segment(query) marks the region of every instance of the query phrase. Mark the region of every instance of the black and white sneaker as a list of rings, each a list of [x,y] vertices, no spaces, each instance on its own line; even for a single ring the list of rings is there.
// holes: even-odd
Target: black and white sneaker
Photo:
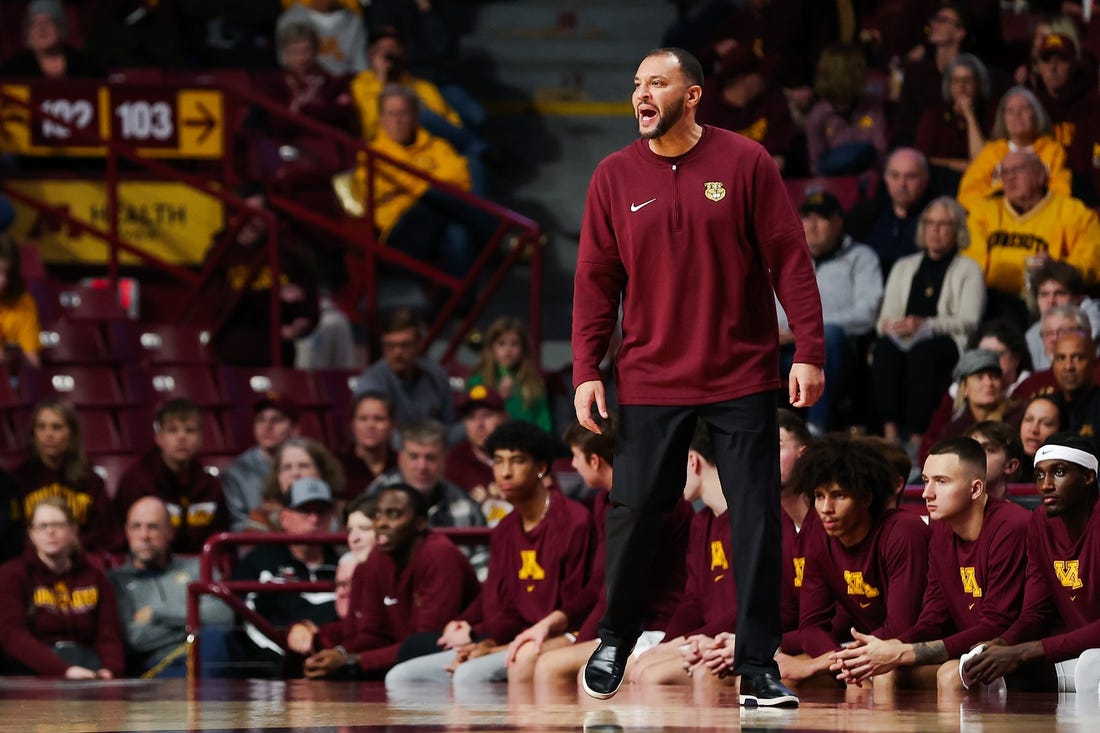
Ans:
[[[799,707],[799,699],[796,694],[782,684],[776,674],[766,672],[755,675],[745,675],[741,676],[739,700],[741,706],[752,707]]]

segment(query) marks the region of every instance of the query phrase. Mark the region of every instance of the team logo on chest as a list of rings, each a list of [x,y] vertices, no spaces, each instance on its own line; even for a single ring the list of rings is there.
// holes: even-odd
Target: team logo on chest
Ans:
[[[726,195],[726,191],[722,182],[718,181],[708,182],[704,184],[705,188],[704,193],[707,198],[714,202],[720,202]]]

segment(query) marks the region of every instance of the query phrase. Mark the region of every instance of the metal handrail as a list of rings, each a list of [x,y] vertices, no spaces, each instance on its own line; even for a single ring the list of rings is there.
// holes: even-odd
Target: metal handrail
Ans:
[[[533,347],[541,342],[542,258],[539,225],[529,218],[438,179],[374,149],[367,142],[287,108],[246,86],[211,74],[200,74],[190,79],[160,82],[160,86],[211,88],[258,107],[279,118],[355,152],[365,162],[367,187],[364,205],[367,225],[353,235],[337,224],[274,193],[268,196],[271,203],[320,228],[365,253],[364,267],[368,309],[376,308],[376,258],[398,265],[447,288],[452,293],[431,324],[424,349],[440,335],[466,293],[471,291],[510,228],[519,231],[517,245],[506,255],[448,341],[441,360],[446,364],[453,360],[465,334],[469,332],[525,249],[531,253],[531,286],[529,292],[529,327]],[[393,166],[490,214],[501,222],[466,276],[459,281],[436,268],[381,245],[373,229],[373,171],[379,160]],[[162,177],[177,180],[233,206],[260,214],[268,223],[268,260],[274,283],[279,276],[276,222],[274,212],[253,209],[229,190],[213,186],[192,175],[155,160],[142,157],[136,148],[112,138],[103,139],[92,129],[77,129],[74,124],[0,90],[0,99],[29,111],[29,125],[47,119],[71,131],[67,145],[84,144],[107,149],[108,232],[81,222],[68,213],[25,196],[0,181],[0,187],[21,202],[106,242],[110,251],[109,276],[112,283],[117,283],[119,250],[167,272],[193,288],[188,309],[194,306],[205,280],[196,281],[195,276],[121,239],[118,235],[118,161],[120,157]],[[280,304],[276,288],[271,290],[270,345],[273,363],[277,363],[281,348],[279,332]],[[228,157],[232,148],[229,123],[222,125],[224,155]],[[221,321],[214,325],[215,333],[221,329],[243,291],[237,293]],[[249,283],[259,274],[259,261],[249,272]],[[122,86],[127,82],[104,80],[108,88]],[[541,349],[532,348],[534,359],[541,364]],[[11,79],[6,82],[33,84],[35,80]]]

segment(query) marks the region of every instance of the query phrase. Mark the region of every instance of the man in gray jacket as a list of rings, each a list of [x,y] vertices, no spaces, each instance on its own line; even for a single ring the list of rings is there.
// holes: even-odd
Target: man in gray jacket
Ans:
[[[184,559],[172,556],[170,550],[175,532],[166,505],[157,497],[144,497],[133,504],[128,513],[125,529],[131,557],[127,564],[109,572],[116,589],[118,609],[130,668],[136,674],[160,677],[182,677],[186,674],[185,631],[188,585],[199,578],[199,559],[194,557]],[[200,608],[203,676],[223,676],[232,657],[225,645],[234,620],[233,611],[212,596],[202,596]]]
[[[298,409],[289,396],[270,390],[258,398],[253,405],[253,432],[255,445],[243,453],[223,471],[220,477],[224,497],[230,513],[230,530],[236,532],[246,530],[249,513],[261,503],[264,482],[273,470],[272,462],[275,451],[284,441],[298,433]]]

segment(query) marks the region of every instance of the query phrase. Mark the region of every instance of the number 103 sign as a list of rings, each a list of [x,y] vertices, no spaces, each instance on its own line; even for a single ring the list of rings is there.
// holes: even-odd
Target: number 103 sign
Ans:
[[[27,107],[0,100],[0,151],[28,155],[76,155],[97,157],[105,154],[105,148],[92,142],[111,138],[140,149],[143,153],[157,157],[220,158],[223,154],[224,109],[222,91],[206,89],[176,89],[159,86],[119,85],[110,86],[79,80],[58,80],[30,85],[8,84],[1,87],[4,92],[53,117],[32,123]]]

